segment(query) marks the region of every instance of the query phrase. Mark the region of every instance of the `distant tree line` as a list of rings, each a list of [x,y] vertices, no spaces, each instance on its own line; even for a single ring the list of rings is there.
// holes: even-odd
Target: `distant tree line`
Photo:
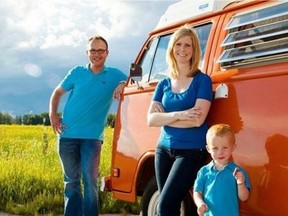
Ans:
[[[23,116],[19,115],[18,115],[14,117],[7,113],[4,113],[0,112],[0,124],[10,125],[14,124],[21,125],[46,125],[46,126],[50,125],[50,123],[49,114],[46,112],[39,114],[24,114]],[[105,126],[114,128],[115,122],[115,114],[109,114],[107,118],[107,122]]]
[[[1,113],[0,111],[0,124],[4,124],[9,125],[13,124],[22,125],[50,125],[49,115],[46,111],[46,113],[38,114],[24,114],[23,116],[19,115],[18,115],[14,117],[12,116],[8,113]]]

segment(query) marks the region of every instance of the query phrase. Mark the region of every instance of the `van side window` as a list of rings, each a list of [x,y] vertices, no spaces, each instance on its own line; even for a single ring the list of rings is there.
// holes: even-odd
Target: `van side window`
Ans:
[[[157,47],[156,52],[154,59],[150,77],[149,81],[158,80],[159,80],[168,76],[168,66],[166,60],[166,52],[171,34],[163,36],[161,36]],[[209,35],[211,29],[212,23],[211,23],[199,26],[195,26],[194,28],[200,40],[201,49],[202,53],[201,58],[201,63],[203,62],[204,56]]]
[[[288,2],[283,1],[279,4],[274,4],[267,7],[234,15],[226,27],[229,33],[222,43],[224,50],[218,61],[223,68],[239,67],[245,67],[253,65],[259,65],[268,64],[272,62],[287,62],[288,56]]]
[[[202,67],[204,56],[206,49],[207,43],[209,36],[212,25],[212,23],[209,23],[207,24],[195,27],[193,28],[195,29],[200,41],[201,54],[201,58],[200,67],[201,69]]]
[[[151,69],[151,68],[153,61],[154,56],[158,41],[158,38],[153,38],[145,48],[144,54],[143,55],[140,61],[140,64],[142,68],[143,74],[143,76],[141,82],[148,82],[149,76]]]
[[[151,73],[149,81],[150,80],[159,80],[163,78],[167,77],[168,68],[166,60],[166,52],[171,34],[169,35],[161,36],[159,40],[159,41],[154,59]]]

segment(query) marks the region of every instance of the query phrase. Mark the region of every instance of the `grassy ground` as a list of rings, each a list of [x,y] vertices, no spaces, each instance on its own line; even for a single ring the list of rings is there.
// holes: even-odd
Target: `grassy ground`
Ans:
[[[14,126],[0,125],[0,210],[11,213],[22,215],[58,215],[63,213],[63,190],[62,173],[57,152],[56,137],[51,128],[44,126]],[[101,191],[99,195],[101,200],[100,213],[120,213],[124,214],[129,213],[137,214],[139,210],[139,204],[126,203],[112,198],[110,193]],[[105,128],[105,139],[101,154],[100,177],[105,176],[109,174],[111,159],[111,149],[113,133],[113,128]]]

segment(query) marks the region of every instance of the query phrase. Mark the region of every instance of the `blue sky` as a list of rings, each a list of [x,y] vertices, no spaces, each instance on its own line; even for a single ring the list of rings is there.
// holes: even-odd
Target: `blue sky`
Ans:
[[[0,51],[0,112],[9,114],[13,116],[31,113],[39,114],[43,112],[48,112],[48,101],[53,90],[72,66],[88,63],[85,52],[87,38],[95,34],[100,34],[108,40],[110,50],[107,65],[115,66],[127,72],[129,64],[133,62],[139,50],[146,39],[149,32],[155,28],[161,16],[169,5],[180,0],[153,0],[149,1],[133,0],[96,0],[36,0],[1,0],[0,9]]]

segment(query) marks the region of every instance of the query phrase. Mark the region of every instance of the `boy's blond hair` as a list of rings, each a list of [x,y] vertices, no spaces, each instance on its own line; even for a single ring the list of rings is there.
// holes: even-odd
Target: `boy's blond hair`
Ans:
[[[235,144],[235,135],[234,131],[230,125],[226,124],[216,124],[212,126],[211,126],[207,132],[206,137],[206,141],[208,145],[209,143],[209,138],[213,137],[214,136],[218,136],[222,137],[225,136],[229,136],[232,144]]]

